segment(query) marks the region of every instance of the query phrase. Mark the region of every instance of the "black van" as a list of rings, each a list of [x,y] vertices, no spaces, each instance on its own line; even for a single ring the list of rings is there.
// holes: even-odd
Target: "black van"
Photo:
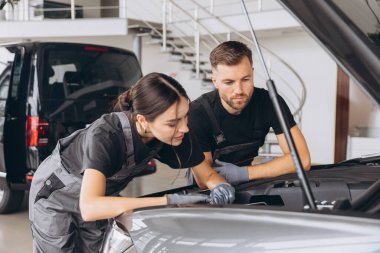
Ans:
[[[104,46],[85,44],[63,43],[31,42],[4,45],[0,46],[0,213],[7,213],[17,210],[21,203],[25,192],[29,187],[34,173],[40,162],[48,156],[54,148],[58,139],[64,137],[94,121],[101,115],[110,111],[115,98],[138,80],[142,75],[140,66],[137,59],[133,53],[126,50]]]

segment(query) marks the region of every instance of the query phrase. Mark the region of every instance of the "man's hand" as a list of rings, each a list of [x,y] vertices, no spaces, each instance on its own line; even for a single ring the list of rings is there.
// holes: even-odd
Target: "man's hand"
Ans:
[[[219,184],[211,190],[211,195],[210,193],[211,200],[210,204],[232,204],[235,199],[235,190],[229,183],[225,183],[225,182]]]
[[[220,166],[214,168],[221,176],[225,178],[228,183],[235,185],[241,183],[248,182],[249,180],[247,167],[240,167],[233,164],[224,162],[215,159],[215,163]]]
[[[210,196],[202,194],[197,194],[193,193],[195,194],[167,194],[166,197],[167,197],[168,205],[190,204],[199,203],[207,203],[211,201],[210,198]]]

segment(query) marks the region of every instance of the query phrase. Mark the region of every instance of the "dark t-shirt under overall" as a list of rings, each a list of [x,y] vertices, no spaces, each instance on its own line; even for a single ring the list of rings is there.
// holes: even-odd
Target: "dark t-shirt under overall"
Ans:
[[[217,146],[213,136],[212,125],[210,120],[206,113],[202,104],[200,103],[199,98],[191,103],[189,118],[189,127],[196,136],[203,152],[210,152],[214,155],[215,150],[231,146],[251,143],[248,148],[223,157],[224,161],[233,163],[241,166],[250,164],[255,156],[257,156],[259,148],[264,144],[265,138],[272,126],[276,135],[283,133],[267,90],[260,88],[254,88],[254,92],[250,101],[240,114],[236,115],[228,113],[221,103],[217,90],[209,92],[203,95],[210,104],[219,126],[227,140]],[[282,97],[279,97],[279,101],[284,113],[289,126],[292,127],[296,124],[292,115],[288,107]]]
[[[60,140],[62,162],[65,168],[69,171],[78,174],[82,174],[84,170],[90,168],[95,169],[101,172],[108,178],[118,172],[122,167],[126,160],[126,147],[124,133],[119,118],[115,113],[105,114],[85,129],[79,131],[74,138],[69,139],[65,138]],[[148,144],[144,144],[139,136],[134,122],[130,119],[129,120],[131,127],[133,142],[135,163],[139,164],[152,152],[157,152],[155,158],[173,168],[185,168],[195,166],[199,164],[204,160],[204,156],[197,141],[194,140],[189,133],[185,134],[183,141],[180,145],[175,147],[162,143],[156,139]],[[179,164],[176,154],[177,154],[181,164]]]

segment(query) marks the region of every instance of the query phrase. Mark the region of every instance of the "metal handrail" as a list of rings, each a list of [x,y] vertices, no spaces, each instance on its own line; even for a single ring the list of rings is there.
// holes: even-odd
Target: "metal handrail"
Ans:
[[[202,24],[190,14],[180,6],[173,1],[174,0],[169,0],[169,2],[175,6],[185,14],[190,17],[192,21],[196,22],[197,24],[198,25],[204,29],[214,41],[217,44],[221,43],[220,42],[212,33],[211,31]]]
[[[306,87],[302,79],[296,71],[284,60],[269,49],[261,45],[260,45],[267,53],[271,55],[290,71],[298,81],[302,87],[301,91],[301,95],[299,96],[292,86],[283,78],[279,74],[274,71],[271,72],[277,75],[280,79],[289,89],[296,97],[299,101],[299,105],[294,107],[295,109],[293,113],[294,116],[298,116],[299,122],[301,122],[302,116],[302,109],[305,103],[306,97]],[[190,0],[195,6],[205,12],[226,27],[231,33],[235,34],[244,40],[251,44],[253,43],[251,39],[235,29],[227,23],[225,22],[219,17],[215,15],[205,7],[193,0]],[[169,2],[178,8],[184,13],[191,18],[192,21],[197,23],[200,27],[204,28],[205,30],[215,43],[217,41],[217,45],[221,42],[212,34],[210,30],[205,28],[199,21],[192,17],[192,15],[185,10],[172,0],[169,0]],[[284,98],[288,98],[285,95]],[[290,99],[287,100],[290,101]]]
[[[285,61],[277,55],[274,52],[262,45],[259,46],[268,52],[268,53],[272,55],[288,68],[295,76],[299,81],[302,87],[302,96],[300,99],[300,103],[299,107],[295,109],[294,115],[296,115],[301,111],[306,99],[306,87],[302,79],[294,69]],[[252,44],[253,44],[253,41],[249,38],[243,34],[232,27],[232,26],[225,22],[219,17],[210,12],[210,11],[203,6],[193,0],[190,0],[191,2],[204,11],[209,15],[214,18],[223,25],[231,32],[235,34],[246,41]],[[283,78],[282,81],[290,87],[293,92],[295,90],[291,88],[291,85],[287,83]],[[295,95],[297,95],[296,92]],[[171,1],[173,0],[168,0]]]

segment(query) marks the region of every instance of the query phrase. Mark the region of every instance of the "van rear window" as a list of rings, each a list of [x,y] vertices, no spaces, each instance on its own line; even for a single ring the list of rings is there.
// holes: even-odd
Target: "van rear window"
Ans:
[[[121,51],[111,50],[107,47],[77,47],[69,48],[62,46],[62,48],[56,46],[45,49],[43,67],[43,97],[45,101],[45,107],[50,113],[54,113],[58,109],[62,110],[62,103],[69,101],[76,101],[84,105],[93,104],[105,104],[96,101],[104,99],[111,100],[134,84],[141,76],[140,66],[134,55]]]

